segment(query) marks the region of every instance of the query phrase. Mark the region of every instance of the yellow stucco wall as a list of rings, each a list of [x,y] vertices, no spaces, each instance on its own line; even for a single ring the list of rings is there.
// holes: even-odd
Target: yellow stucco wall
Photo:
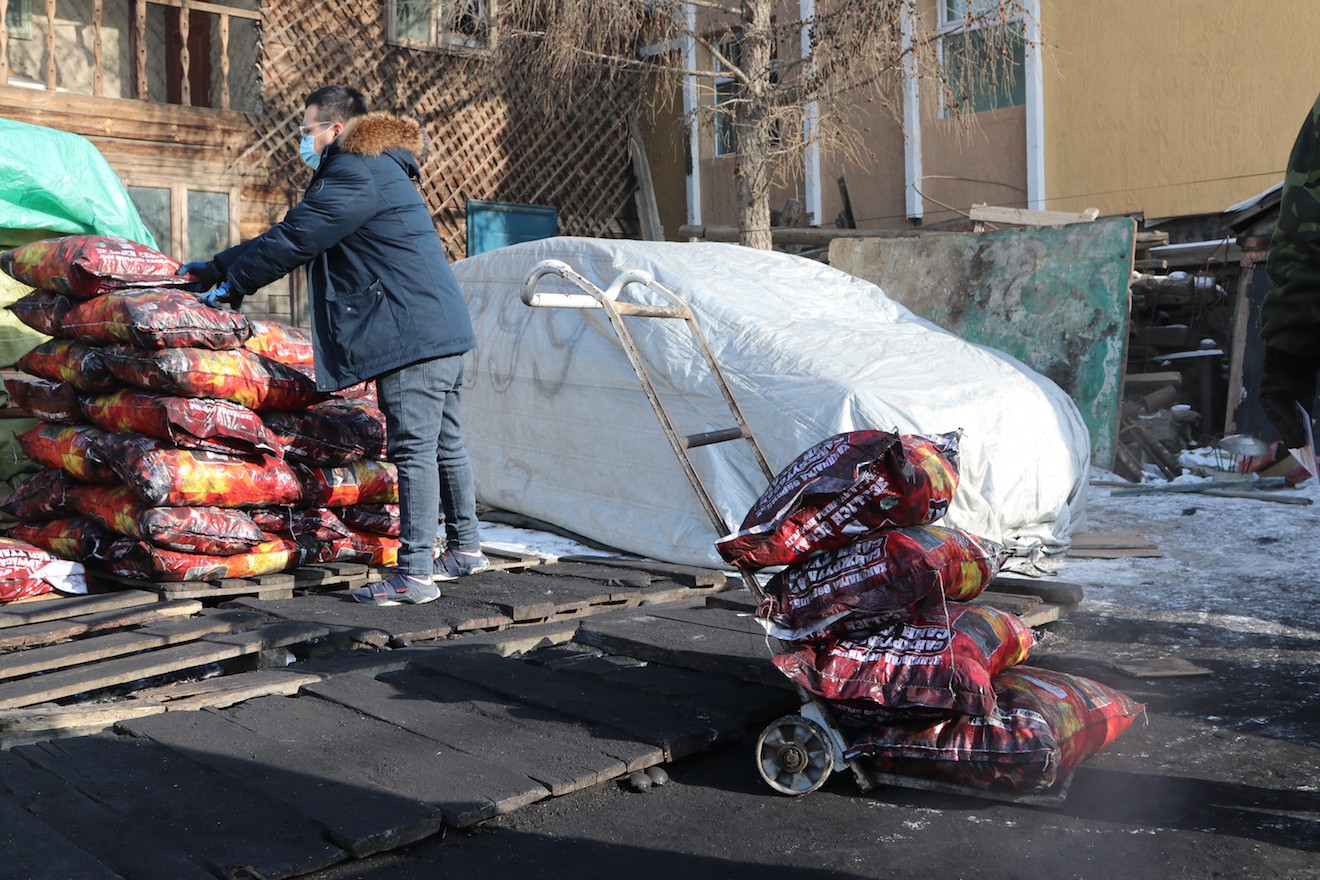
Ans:
[[[1320,2],[1313,0],[1041,0],[1044,50],[1045,162],[1048,210],[1076,210],[1094,206],[1104,214],[1141,211],[1149,218],[1220,211],[1279,182],[1293,140],[1320,87],[1320,54],[1315,46],[1320,29]]]

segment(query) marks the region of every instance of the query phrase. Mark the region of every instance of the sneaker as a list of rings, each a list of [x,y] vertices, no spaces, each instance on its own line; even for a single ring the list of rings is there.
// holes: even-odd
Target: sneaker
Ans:
[[[473,551],[450,550],[446,549],[434,560],[434,581],[449,581],[486,570],[490,567],[489,559],[479,550]]]
[[[372,583],[353,591],[353,598],[360,603],[382,606],[392,606],[400,604],[424,604],[438,599],[441,594],[440,589],[424,578],[418,578],[400,573],[396,573],[385,580]]]

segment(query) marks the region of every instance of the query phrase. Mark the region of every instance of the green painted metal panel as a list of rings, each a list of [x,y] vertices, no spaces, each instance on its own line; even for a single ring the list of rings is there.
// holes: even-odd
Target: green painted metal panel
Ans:
[[[1042,228],[1017,228],[980,233],[929,233],[918,235],[836,240],[830,245],[830,265],[878,285],[886,294],[926,319],[966,339],[1008,353],[1059,384],[1077,404],[1090,434],[1093,462],[1109,468],[1113,459],[1125,365],[1129,312],[1129,288],[1137,225],[1131,218],[1107,218],[1092,222]]]

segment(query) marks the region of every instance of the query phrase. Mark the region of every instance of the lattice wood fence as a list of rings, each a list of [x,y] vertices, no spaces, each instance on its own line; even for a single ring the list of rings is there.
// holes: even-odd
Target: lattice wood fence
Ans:
[[[422,165],[423,191],[451,260],[466,256],[466,199],[477,199],[553,206],[558,209],[560,234],[602,237],[636,237],[638,229],[626,115],[637,84],[601,85],[589,101],[575,101],[573,109],[545,109],[544,85],[530,80],[523,71],[482,56],[466,56],[391,46],[386,40],[384,3],[338,0],[307,4],[281,0],[264,0],[262,42],[263,108],[253,121],[260,137],[239,160],[267,164],[275,181],[286,181],[290,203],[300,195],[307,175],[297,156],[297,130],[306,94],[320,86],[338,81],[362,89],[374,109],[415,116],[422,122],[430,143]]]

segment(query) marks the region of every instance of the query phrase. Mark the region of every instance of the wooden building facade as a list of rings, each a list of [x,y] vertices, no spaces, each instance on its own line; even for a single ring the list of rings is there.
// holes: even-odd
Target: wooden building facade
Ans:
[[[635,234],[637,223],[626,113],[631,85],[620,83],[571,109],[560,108],[542,88],[492,49],[499,39],[497,0],[330,0],[312,5],[280,0],[0,0],[0,116],[81,134],[93,142],[125,184],[161,248],[182,259],[197,259],[264,231],[298,201],[309,174],[296,155],[305,94],[326,83],[341,82],[361,88],[374,108],[416,117],[423,125],[429,145],[422,162],[422,189],[450,259],[465,257],[468,199],[556,207],[561,234],[613,237]],[[302,323],[307,311],[300,272],[249,299],[245,312]]]

